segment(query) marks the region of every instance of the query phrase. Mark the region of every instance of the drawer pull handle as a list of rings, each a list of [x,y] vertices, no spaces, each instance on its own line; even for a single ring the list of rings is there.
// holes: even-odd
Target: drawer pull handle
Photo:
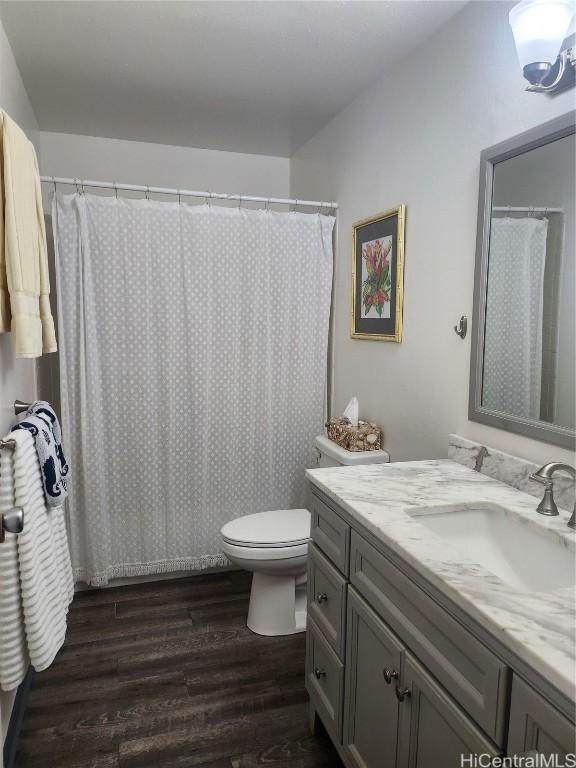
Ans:
[[[410,696],[411,692],[409,688],[405,687],[407,688],[402,689],[397,685],[396,684],[395,690],[396,696],[398,700],[398,701],[402,702],[404,701],[406,697]]]
[[[320,604],[327,601],[328,597],[326,593],[320,592],[316,594],[316,602]]]
[[[383,676],[387,684],[391,683],[393,679],[396,680],[399,678],[399,674],[396,670],[385,668],[383,671]]]
[[[322,669],[318,668],[314,668],[314,674],[317,679],[322,679],[320,678],[326,677],[326,671]]]

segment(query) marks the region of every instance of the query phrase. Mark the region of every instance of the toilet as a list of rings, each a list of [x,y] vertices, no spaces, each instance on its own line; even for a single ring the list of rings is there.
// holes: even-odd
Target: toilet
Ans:
[[[238,518],[227,523],[221,529],[222,551],[231,562],[241,568],[252,572],[253,576],[247,622],[247,627],[257,634],[268,636],[287,635],[305,631],[306,625],[306,586],[307,554],[310,537],[311,518],[308,509],[287,509],[259,512]],[[323,436],[318,436],[315,441],[317,453],[317,467],[329,467],[349,465],[385,463],[389,462],[389,455],[385,450],[356,452],[349,452]]]

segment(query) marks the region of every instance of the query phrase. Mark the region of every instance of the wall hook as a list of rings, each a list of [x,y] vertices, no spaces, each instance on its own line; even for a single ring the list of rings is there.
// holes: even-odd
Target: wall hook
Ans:
[[[468,322],[467,317],[468,316],[462,315],[459,322],[458,326],[455,325],[454,328],[455,333],[462,339],[465,339],[467,332],[467,326]]]

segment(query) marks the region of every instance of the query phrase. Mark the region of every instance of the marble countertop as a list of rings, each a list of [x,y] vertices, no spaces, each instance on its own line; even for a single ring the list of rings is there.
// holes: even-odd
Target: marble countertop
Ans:
[[[537,499],[452,461],[443,460],[327,468],[308,470],[307,477],[317,487],[349,513],[351,517],[395,552],[518,656],[545,676],[555,687],[572,700],[576,699],[575,602],[574,588],[567,586],[543,593],[512,587],[485,568],[465,556],[452,544],[422,525],[414,512],[421,508],[452,512],[475,508],[481,505],[498,505],[500,513],[512,515],[526,525],[537,526],[543,534],[554,538],[558,544],[574,551],[576,534],[565,526],[569,514],[561,509],[559,517],[545,517],[536,513]]]

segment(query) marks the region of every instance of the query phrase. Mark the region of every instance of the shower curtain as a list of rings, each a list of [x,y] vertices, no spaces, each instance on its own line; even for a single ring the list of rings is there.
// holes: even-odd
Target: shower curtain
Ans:
[[[492,218],[491,225],[486,315],[482,404],[486,407],[524,418],[540,419],[544,271],[546,260],[547,219],[526,218]]]
[[[69,498],[72,555],[75,579],[102,586],[111,578],[206,568],[226,564],[218,538],[221,525],[235,517],[263,510],[294,507],[303,504],[304,471],[313,461],[313,438],[323,427],[328,332],[332,275],[332,217],[315,214],[288,213],[73,194],[54,197],[53,206],[57,276],[63,429],[73,469]]]

